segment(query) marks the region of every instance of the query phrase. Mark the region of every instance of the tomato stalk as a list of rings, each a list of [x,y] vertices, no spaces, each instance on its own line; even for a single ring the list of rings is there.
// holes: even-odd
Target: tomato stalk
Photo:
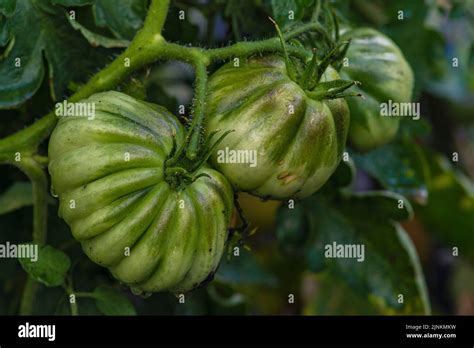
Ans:
[[[205,64],[198,64],[196,67],[196,74],[195,91],[192,123],[187,136],[187,139],[189,143],[186,153],[186,157],[190,160],[195,160],[198,154],[199,149],[202,136],[202,127],[204,119],[205,111],[206,89],[208,76],[207,75],[207,68]]]
[[[314,89],[310,91],[306,91],[306,94],[311,98],[316,100],[341,98],[351,96],[355,96],[362,97],[361,93],[342,93],[346,90],[355,85],[360,84],[356,81],[348,80],[343,80],[339,79],[341,80],[337,80],[326,82],[322,82],[318,83]]]
[[[48,182],[45,171],[42,165],[35,160],[32,156],[24,155],[20,161],[13,163],[23,171],[28,177],[32,183],[33,193],[33,224],[32,243],[40,245],[44,244],[46,241],[47,227],[47,188]],[[22,296],[20,306],[20,315],[26,315],[31,314],[33,308],[35,295],[38,285],[34,279],[30,276],[28,276]]]

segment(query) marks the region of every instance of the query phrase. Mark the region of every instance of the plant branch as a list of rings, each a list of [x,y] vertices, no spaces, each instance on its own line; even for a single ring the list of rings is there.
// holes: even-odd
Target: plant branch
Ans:
[[[74,287],[72,277],[73,276],[69,275],[67,285],[64,286],[67,294],[69,297],[72,295],[74,296],[74,300],[72,303],[70,298],[69,299],[71,314],[73,316],[78,316],[78,311],[77,296],[74,292]]]
[[[33,191],[33,224],[32,243],[42,245],[46,242],[47,226],[47,185],[48,183],[46,174],[42,166],[31,157],[22,155],[21,160],[17,162],[12,162],[26,174],[32,183]],[[36,291],[38,287],[38,283],[30,276],[28,276],[22,296],[20,306],[20,315],[31,315],[32,313]]]
[[[41,245],[46,242],[47,222],[47,200],[48,180],[43,166],[36,161],[31,157],[22,154],[21,160],[17,162],[12,163],[22,170],[28,177],[32,183],[34,208],[33,213],[33,227],[32,242]]]
[[[189,146],[187,150],[186,155],[189,160],[193,160],[196,158],[200,148],[205,111],[205,104],[207,88],[207,70],[205,64],[198,64],[195,68],[196,73],[194,102],[193,109],[193,118],[191,126],[188,133],[189,141]]]

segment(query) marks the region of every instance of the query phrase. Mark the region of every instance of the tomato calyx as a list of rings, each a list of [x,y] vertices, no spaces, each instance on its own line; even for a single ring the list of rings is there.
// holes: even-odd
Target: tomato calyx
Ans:
[[[274,20],[270,18],[275,27],[279,37],[281,44],[287,72],[290,79],[299,85],[311,99],[317,100],[342,98],[354,96],[358,97],[362,97],[361,93],[343,92],[355,85],[361,84],[357,81],[339,79],[327,82],[322,81],[325,72],[330,65],[339,65],[346,53],[350,44],[350,40],[344,41],[334,44],[331,50],[319,60],[316,50],[313,48],[313,54],[309,63],[302,64],[291,59],[287,51],[284,37],[278,25]]]
[[[233,132],[233,130],[229,130],[220,135],[215,141],[213,140],[218,133],[222,133],[220,129],[210,133],[203,145],[201,146],[196,160],[189,160],[186,155],[186,150],[189,146],[189,137],[187,137],[183,145],[179,147],[177,146],[175,134],[172,135],[173,145],[164,167],[165,180],[174,188],[179,190],[184,188],[198,179],[202,177],[210,177],[206,174],[202,173],[197,173],[201,167],[205,164],[215,149],[229,133]]]

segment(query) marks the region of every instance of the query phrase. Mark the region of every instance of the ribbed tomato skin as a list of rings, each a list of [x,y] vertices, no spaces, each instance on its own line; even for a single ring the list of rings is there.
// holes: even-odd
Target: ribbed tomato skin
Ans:
[[[343,99],[325,100],[312,100],[288,75],[283,59],[278,56],[253,57],[235,67],[233,62],[226,64],[212,75],[209,81],[209,89],[206,107],[207,111],[207,119],[206,131],[209,133],[216,130],[233,130],[218,147],[211,157],[212,165],[223,173],[237,190],[246,191],[264,198],[284,199],[291,198],[303,198],[312,194],[324,184],[336,168],[341,158],[345,145],[349,122],[349,114],[347,104]],[[231,150],[249,154],[255,150],[257,162],[255,166],[244,163],[231,163],[221,156],[226,150],[229,155]],[[329,68],[324,74],[323,82],[340,78],[334,69]]]
[[[200,169],[198,173],[206,173],[209,177],[201,177],[192,183],[179,188],[172,187],[164,178],[164,163],[172,148],[174,134],[178,146],[184,141],[184,129],[178,120],[163,107],[143,102],[118,92],[104,92],[92,96],[82,102],[95,104],[95,114],[93,118],[78,117],[62,117],[52,134],[49,145],[49,167],[53,189],[60,201],[59,214],[70,226],[75,239],[81,242],[84,252],[95,262],[109,269],[117,279],[142,292],[170,291],[185,292],[197,286],[215,272],[223,252],[233,206],[233,191],[226,179],[218,172],[207,167]]]
[[[344,33],[340,39],[344,41],[352,39],[346,56],[348,65],[343,65],[340,73],[343,78],[360,81],[362,85],[354,88],[363,95],[365,99],[353,98],[347,98],[351,115],[351,122],[349,132],[349,140],[352,146],[361,151],[368,151],[390,142],[396,134],[399,126],[400,118],[391,116],[381,116],[381,103],[386,103],[390,100],[397,103],[404,102],[411,102],[414,82],[413,72],[398,46],[388,37],[372,28],[358,28]]]

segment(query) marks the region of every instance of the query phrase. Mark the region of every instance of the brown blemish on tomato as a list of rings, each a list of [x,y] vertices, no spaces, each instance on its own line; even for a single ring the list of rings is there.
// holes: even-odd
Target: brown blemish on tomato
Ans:
[[[283,183],[286,184],[287,184],[293,181],[297,178],[297,176],[288,172],[282,172],[284,173],[280,173],[277,177],[278,180],[283,180]]]

